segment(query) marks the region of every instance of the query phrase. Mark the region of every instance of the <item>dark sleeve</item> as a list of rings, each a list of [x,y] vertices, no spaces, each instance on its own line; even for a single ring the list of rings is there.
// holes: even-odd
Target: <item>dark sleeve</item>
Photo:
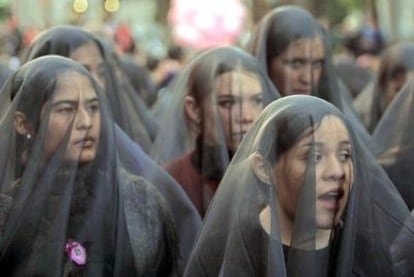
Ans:
[[[123,173],[125,181],[121,187],[122,201],[123,199],[127,228],[137,270],[144,275],[169,276],[175,276],[177,272],[178,248],[178,241],[174,223],[166,205],[165,201],[157,190],[147,181],[140,177],[128,174],[127,179]]]
[[[5,224],[12,205],[13,201],[12,197],[8,195],[0,193],[0,238],[2,236]]]

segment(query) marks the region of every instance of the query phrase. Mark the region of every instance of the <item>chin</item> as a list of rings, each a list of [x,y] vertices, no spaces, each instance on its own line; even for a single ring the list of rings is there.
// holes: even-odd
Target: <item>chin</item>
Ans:
[[[329,230],[334,228],[339,221],[337,221],[334,215],[335,214],[328,213],[330,214],[326,213],[323,215],[317,215],[316,222],[317,228],[322,229]]]
[[[81,155],[79,159],[79,163],[84,163],[91,162],[95,159],[95,155]]]
[[[83,150],[78,157],[79,161],[79,163],[85,163],[90,162],[94,160],[96,156],[96,154],[95,150]]]

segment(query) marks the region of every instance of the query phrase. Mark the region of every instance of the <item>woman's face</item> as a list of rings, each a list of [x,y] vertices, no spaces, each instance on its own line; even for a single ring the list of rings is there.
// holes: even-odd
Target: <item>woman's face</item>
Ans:
[[[263,108],[262,87],[259,79],[254,74],[244,71],[235,71],[222,74],[215,79],[214,89],[215,93],[211,95],[214,99],[213,104],[205,108],[211,111],[211,106],[218,111],[223,128],[227,146],[229,150],[235,152],[243,137],[247,132],[253,122],[259,115]],[[214,124],[214,113],[205,117],[207,132],[217,130],[217,124]]]
[[[55,90],[53,95],[43,106],[40,118],[43,121],[46,117],[45,110],[50,110],[47,132],[44,144],[44,152],[48,160],[58,148],[65,138],[66,135],[70,135],[64,156],[64,161],[78,161],[81,163],[92,161],[95,157],[99,140],[100,126],[100,109],[99,100],[90,80],[86,77],[74,71],[69,71],[61,74],[58,78]]]
[[[353,178],[353,172],[352,149],[349,134],[346,127],[340,119],[332,115],[328,115],[322,119],[320,126],[310,135],[304,137],[290,149],[281,155],[277,161],[275,170],[276,174],[276,189],[281,211],[285,217],[294,222],[296,208],[298,205],[298,199],[301,192],[307,166],[315,166],[315,171],[316,223],[319,229],[330,229],[338,223],[343,213],[348,200]]]
[[[101,52],[95,43],[92,41],[78,47],[75,51],[74,50],[71,54],[69,58],[76,61],[84,66],[101,85],[105,87],[106,83],[104,73],[105,75],[105,67],[103,58]]]
[[[383,112],[387,108],[392,101],[401,89],[407,80],[408,79],[413,79],[414,77],[414,71],[410,71],[406,72],[403,72],[391,79],[387,82],[384,89],[384,93],[382,102]]]
[[[270,62],[269,75],[274,84],[283,96],[295,94],[305,94],[310,95],[318,85],[322,71],[324,59],[324,48],[322,40],[317,37],[296,40],[290,43],[290,44],[280,55],[273,58]]]

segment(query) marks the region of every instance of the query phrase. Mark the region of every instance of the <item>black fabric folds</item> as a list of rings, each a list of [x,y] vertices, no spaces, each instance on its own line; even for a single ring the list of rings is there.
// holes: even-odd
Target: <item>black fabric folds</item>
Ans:
[[[317,97],[296,95],[281,98],[268,105],[250,129],[234,156],[211,203],[201,232],[185,272],[185,276],[407,276],[414,268],[409,254],[413,249],[414,230],[412,216],[392,183],[353,130],[343,113],[331,104]]]
[[[129,172],[122,165],[118,158],[116,126],[112,119],[109,106],[100,86],[84,67],[67,58],[56,56],[46,56],[34,60],[24,65],[7,81],[0,94],[0,219],[0,270],[4,276],[173,276],[177,273],[178,253],[178,241],[173,220],[164,199],[154,186],[144,179]]]

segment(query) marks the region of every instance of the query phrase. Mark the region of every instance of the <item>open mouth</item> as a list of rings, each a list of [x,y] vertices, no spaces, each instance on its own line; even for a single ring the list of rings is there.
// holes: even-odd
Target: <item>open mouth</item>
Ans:
[[[344,195],[344,190],[341,188],[337,188],[339,189],[332,190],[319,196],[318,199],[322,205],[323,207],[334,210],[339,209],[340,204],[340,200],[342,199]]]

